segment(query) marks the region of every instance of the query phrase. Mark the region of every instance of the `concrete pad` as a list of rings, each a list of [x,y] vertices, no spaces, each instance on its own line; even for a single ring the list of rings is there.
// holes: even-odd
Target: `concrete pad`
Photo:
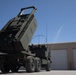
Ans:
[[[76,71],[74,70],[70,71],[66,70],[67,71],[63,70],[55,70],[47,71],[43,70],[40,72],[27,73],[24,69],[24,71],[20,71],[17,73],[10,73],[12,72],[5,74],[0,73],[0,75],[76,75]]]

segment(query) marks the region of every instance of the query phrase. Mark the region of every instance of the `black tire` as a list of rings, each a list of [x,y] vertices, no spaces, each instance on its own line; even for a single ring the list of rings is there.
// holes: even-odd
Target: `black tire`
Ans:
[[[41,62],[40,58],[36,57],[35,59],[34,57],[35,63],[35,71],[38,72],[41,70]]]
[[[51,63],[48,59],[45,69],[46,67],[46,71],[50,71],[51,69]]]
[[[28,56],[26,60],[26,65],[25,65],[27,73],[28,72],[34,72],[35,70],[35,66],[34,57],[30,56]]]
[[[2,67],[1,72],[4,73],[8,73],[10,70],[9,65],[5,63],[2,65]]]

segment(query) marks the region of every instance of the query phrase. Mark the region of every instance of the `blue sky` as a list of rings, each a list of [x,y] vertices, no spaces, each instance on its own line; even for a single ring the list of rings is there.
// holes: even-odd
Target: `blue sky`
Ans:
[[[32,5],[36,7],[37,9],[36,13],[35,14],[38,26],[37,30],[36,30],[35,34],[36,35],[32,36],[36,38],[33,39],[31,43],[38,43],[38,38],[40,38],[39,43],[45,43],[46,39],[45,41],[46,37],[46,25],[47,27],[47,43],[52,43],[56,42],[54,43],[63,42],[76,42],[76,0],[0,0],[0,29],[12,18],[16,16],[22,7],[32,6]],[[37,36],[38,35],[44,35],[42,36],[36,37],[35,36]]]

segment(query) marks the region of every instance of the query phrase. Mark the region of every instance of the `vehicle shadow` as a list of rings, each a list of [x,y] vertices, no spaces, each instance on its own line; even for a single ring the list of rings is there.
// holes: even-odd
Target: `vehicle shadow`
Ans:
[[[27,72],[25,71],[27,70],[20,70],[17,72],[11,72],[11,71],[8,73],[2,73],[0,70],[0,74],[5,75],[5,74],[8,75],[12,74],[16,73],[14,74],[19,73],[19,74],[22,73],[29,73]],[[31,72],[33,73],[39,73],[39,72]],[[41,72],[43,71],[39,71]],[[30,73],[31,73],[30,71],[29,74]]]
[[[11,72],[11,71],[8,73],[2,73],[0,70],[0,74],[5,74],[3,75],[7,74],[5,75],[17,73],[29,73],[27,72],[26,71],[25,69],[21,69],[19,70],[17,71],[19,72]],[[44,69],[45,71],[45,68],[41,68],[41,72],[40,70],[41,73]],[[38,72],[31,72],[33,73],[37,73]],[[31,73],[30,71],[29,74],[30,73]]]
[[[11,74],[18,73],[27,73],[26,70],[20,70],[17,72],[11,72],[11,71],[8,73],[2,73],[0,70],[0,74],[6,74],[7,75],[13,73]]]

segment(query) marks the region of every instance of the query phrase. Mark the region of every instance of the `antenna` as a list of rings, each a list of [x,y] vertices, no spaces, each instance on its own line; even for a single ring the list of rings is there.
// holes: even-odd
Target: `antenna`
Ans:
[[[38,45],[40,42],[40,36],[45,36],[43,35],[37,35],[38,37]]]
[[[46,26],[46,40],[45,44],[47,44],[47,23]]]
[[[37,35],[35,36],[31,39],[35,39],[33,38],[38,37],[38,44],[40,44],[40,36],[44,37],[44,35]]]

